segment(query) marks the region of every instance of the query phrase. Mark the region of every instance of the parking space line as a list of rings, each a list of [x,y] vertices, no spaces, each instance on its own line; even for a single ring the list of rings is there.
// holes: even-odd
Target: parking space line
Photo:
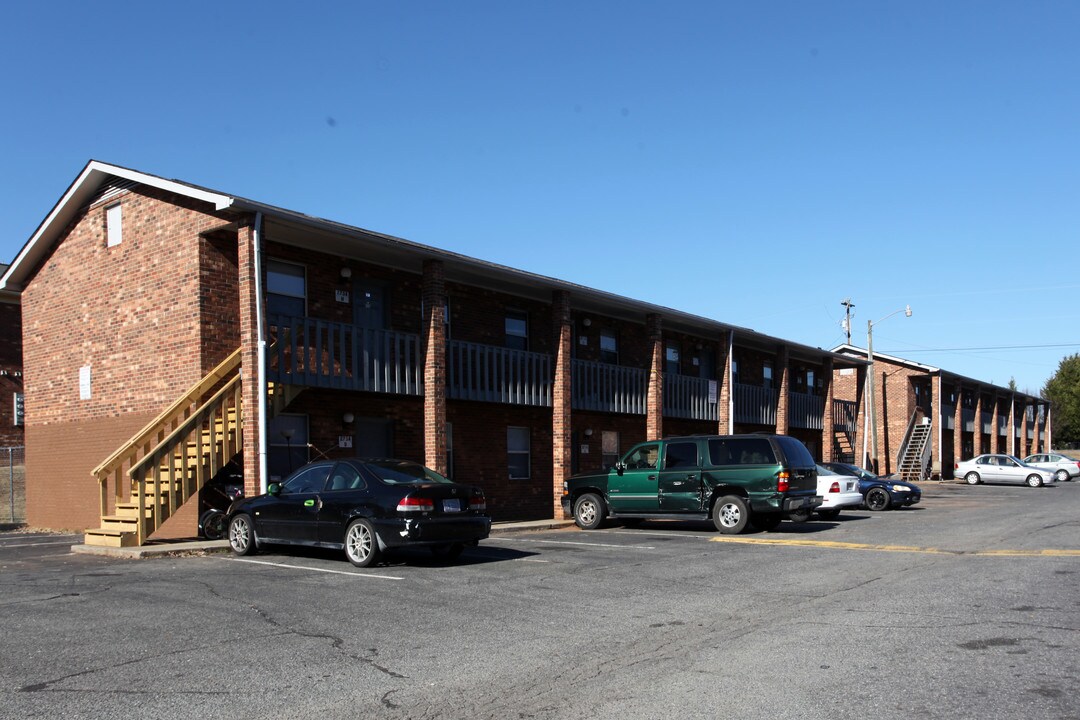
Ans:
[[[64,545],[70,546],[76,543],[78,541],[68,540],[63,541],[28,543],[4,543],[0,542],[0,549],[10,548],[27,547],[49,546]]]
[[[596,543],[579,542],[544,540],[529,540],[521,538],[514,538],[513,542],[521,542],[543,544],[568,545],[623,549],[633,549],[656,550],[655,546],[643,546]]]
[[[712,542],[759,545],[814,547],[855,550],[873,550],[871,551],[966,556],[1013,557],[1080,557],[1080,550],[1060,549],[1025,550],[950,550],[927,547],[854,543],[797,539],[752,538],[748,537],[718,536],[711,538]]]
[[[361,578],[369,579],[396,580],[394,581],[404,580],[405,578],[393,576],[388,576],[372,574],[302,566],[241,558],[230,558],[229,560],[233,562],[240,562],[292,569],[344,575]]]

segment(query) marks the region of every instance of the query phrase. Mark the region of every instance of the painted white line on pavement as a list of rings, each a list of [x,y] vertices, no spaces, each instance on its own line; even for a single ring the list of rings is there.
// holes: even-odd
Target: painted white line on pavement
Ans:
[[[27,547],[50,546],[64,545],[69,546],[77,544],[78,540],[65,540],[67,541],[51,542],[27,543],[6,543],[0,542],[0,549],[8,548]]]
[[[237,562],[242,562],[284,568],[344,575],[361,578],[393,580],[405,580],[401,577],[388,576],[328,569],[307,567],[288,564],[254,560],[239,558],[231,558],[230,561]]]

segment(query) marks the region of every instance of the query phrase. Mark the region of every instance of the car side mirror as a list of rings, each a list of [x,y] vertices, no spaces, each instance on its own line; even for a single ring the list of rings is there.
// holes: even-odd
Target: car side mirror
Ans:
[[[621,462],[617,462],[614,466],[615,472],[616,470],[617,475],[622,476],[626,467],[625,463]]]
[[[281,493],[281,485],[278,483],[270,483],[267,488],[267,494],[274,496],[279,496]]]

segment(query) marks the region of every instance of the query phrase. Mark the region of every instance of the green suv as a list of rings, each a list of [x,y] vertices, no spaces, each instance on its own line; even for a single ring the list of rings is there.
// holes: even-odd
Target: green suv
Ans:
[[[790,436],[757,434],[751,435],[674,437],[637,444],[607,473],[576,475],[564,483],[563,508],[572,513],[578,527],[595,530],[607,518],[635,521],[645,519],[712,519],[720,533],[737,534],[750,526],[760,530],[774,530],[788,514],[796,511],[811,512],[823,502],[817,491],[816,463],[804,444]]]

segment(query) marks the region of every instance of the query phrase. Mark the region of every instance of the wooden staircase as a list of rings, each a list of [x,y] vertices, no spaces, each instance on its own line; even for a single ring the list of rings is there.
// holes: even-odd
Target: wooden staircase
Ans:
[[[242,449],[240,352],[239,348],[94,470],[93,474],[99,482],[101,527],[85,531],[86,545],[125,547],[141,545],[188,500],[197,496],[200,489],[231,459]]]

